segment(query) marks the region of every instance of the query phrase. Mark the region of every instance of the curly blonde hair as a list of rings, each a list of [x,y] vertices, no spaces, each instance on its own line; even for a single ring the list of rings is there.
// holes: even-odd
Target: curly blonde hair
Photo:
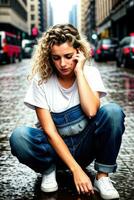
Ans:
[[[39,40],[38,43],[36,50],[33,56],[33,61],[31,74],[29,75],[29,79],[32,79],[36,73],[40,73],[39,74],[41,78],[41,82],[48,79],[54,71],[54,69],[55,69],[51,59],[51,49],[55,44],[58,45],[62,44],[66,42],[70,42],[75,49],[79,48],[84,54],[87,59],[91,58],[90,57],[90,50],[89,43],[86,39],[85,37],[81,37],[78,31],[73,25],[69,24],[58,24],[48,29]]]

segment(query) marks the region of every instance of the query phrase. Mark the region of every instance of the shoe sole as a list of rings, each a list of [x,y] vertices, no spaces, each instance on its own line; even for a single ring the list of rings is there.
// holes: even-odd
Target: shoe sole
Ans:
[[[110,196],[110,198],[106,196],[101,194],[98,188],[94,187],[94,190],[98,192],[100,194],[101,198],[105,199],[106,200],[119,199],[121,197],[117,196],[119,197],[115,197],[111,198]]]
[[[52,188],[45,188],[41,187],[41,191],[48,193],[52,192],[56,192],[58,190],[58,186],[56,186]]]

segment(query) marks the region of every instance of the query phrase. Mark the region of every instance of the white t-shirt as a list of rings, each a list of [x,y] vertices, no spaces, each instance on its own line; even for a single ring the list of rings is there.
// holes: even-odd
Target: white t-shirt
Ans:
[[[32,81],[28,91],[24,100],[25,104],[32,109],[35,109],[35,107],[38,107],[46,109],[50,111],[50,112],[54,112],[59,113],[79,104],[80,104],[80,102],[77,85],[76,80],[74,83],[71,87],[67,89],[62,87],[59,82],[56,75],[54,74],[46,81],[39,85],[38,83],[39,77],[35,76]],[[106,94],[106,90],[104,86],[99,72],[97,68],[90,66],[85,65],[84,68],[84,74],[86,79],[93,91],[97,91],[100,93],[100,97],[105,96]]]

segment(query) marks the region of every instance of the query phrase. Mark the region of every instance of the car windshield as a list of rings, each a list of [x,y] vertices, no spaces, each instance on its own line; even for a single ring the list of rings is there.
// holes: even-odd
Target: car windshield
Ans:
[[[131,37],[131,43],[133,47],[134,45],[134,36]]]
[[[107,45],[113,44],[117,44],[117,41],[113,39],[104,39],[103,42],[103,44],[109,44]]]
[[[111,44],[111,40],[107,39],[104,39],[103,42],[103,44]]]
[[[123,38],[120,43],[122,46],[130,45],[134,46],[134,36],[128,36],[124,38]]]
[[[28,43],[24,45],[26,46],[24,47],[33,47],[33,43]]]

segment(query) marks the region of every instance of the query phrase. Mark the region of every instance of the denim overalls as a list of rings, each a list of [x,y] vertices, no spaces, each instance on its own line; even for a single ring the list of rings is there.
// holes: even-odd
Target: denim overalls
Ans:
[[[89,119],[84,113],[79,105],[60,113],[51,113],[54,122],[56,126],[64,141],[68,147],[71,153],[77,162],[83,167],[88,166],[94,159],[95,163],[95,170],[108,173],[116,171],[117,166],[116,161],[120,147],[123,133],[125,128],[124,125],[124,118],[125,116],[120,106],[114,103],[110,103],[101,107],[98,111],[95,117]],[[18,158],[20,162],[28,166],[37,172],[42,173],[48,173],[53,170],[55,166],[60,169],[64,169],[65,167],[64,163],[58,156],[53,148],[48,141],[47,136],[41,129],[22,126],[15,129],[12,134],[10,138],[10,142],[12,154]]]

